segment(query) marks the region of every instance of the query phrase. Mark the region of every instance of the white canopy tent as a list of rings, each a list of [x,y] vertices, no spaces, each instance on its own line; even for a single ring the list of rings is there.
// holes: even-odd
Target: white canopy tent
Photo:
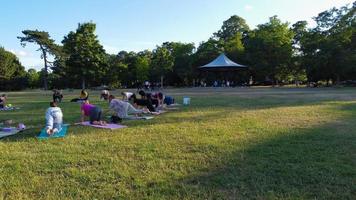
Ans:
[[[225,71],[244,68],[246,68],[248,67],[240,64],[238,64],[232,61],[223,53],[216,58],[216,59],[209,63],[203,66],[199,67],[200,69],[207,70],[220,70]]]

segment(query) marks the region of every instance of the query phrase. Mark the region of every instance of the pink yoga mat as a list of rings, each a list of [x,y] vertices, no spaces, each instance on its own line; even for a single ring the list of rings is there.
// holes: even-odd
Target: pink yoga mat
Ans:
[[[127,126],[115,124],[108,124],[105,126],[96,125],[90,124],[91,123],[87,121],[85,122],[79,123],[79,125],[90,126],[98,128],[111,129],[111,130],[123,128],[126,128]]]

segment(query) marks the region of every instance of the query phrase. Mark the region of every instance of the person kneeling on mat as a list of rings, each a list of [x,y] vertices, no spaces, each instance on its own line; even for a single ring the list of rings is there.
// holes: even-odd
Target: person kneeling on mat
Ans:
[[[173,97],[169,96],[163,95],[164,94],[160,92],[159,94],[158,92],[158,97],[160,100],[161,102],[162,100],[162,104],[166,104],[167,106],[171,106],[169,105],[174,104],[175,100]]]
[[[63,114],[60,108],[58,107],[56,102],[54,101],[52,102],[50,102],[50,107],[47,109],[45,119],[46,117],[46,130],[47,134],[51,135],[61,131],[63,120]]]
[[[139,107],[139,106],[143,107],[147,107],[147,109],[151,112],[156,112],[156,110],[152,103],[151,99],[147,99],[146,97],[139,99],[136,97],[136,94],[134,94],[130,97],[129,101],[132,101],[135,106],[135,107]]]
[[[100,100],[104,100],[107,101],[109,96],[110,96],[110,92],[107,90],[103,90],[101,91]]]
[[[80,96],[79,98],[75,98],[70,101],[72,102],[83,102],[87,100],[88,100],[89,95],[88,92],[83,89],[84,90],[81,90]]]
[[[5,108],[6,104],[7,96],[6,94],[2,94],[0,97],[0,108]]]
[[[84,122],[85,117],[89,117],[90,124],[99,125],[105,126],[107,124],[106,122],[101,120],[102,116],[102,110],[100,107],[90,104],[88,100],[85,100],[81,107],[81,111],[82,115],[81,116],[81,122]]]
[[[112,122],[116,123],[120,122],[123,118],[127,118],[129,114],[141,114],[145,112],[144,110],[138,109],[137,109],[129,103],[128,102],[117,99],[116,99],[114,95],[110,95],[109,98],[109,109],[115,113],[116,114],[112,116],[111,119]]]

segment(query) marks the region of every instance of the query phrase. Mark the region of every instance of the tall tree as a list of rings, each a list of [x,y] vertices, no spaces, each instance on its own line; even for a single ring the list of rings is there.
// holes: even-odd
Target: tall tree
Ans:
[[[4,80],[8,80],[12,78],[18,70],[22,67],[17,57],[12,53],[8,51],[7,51],[2,47],[0,47],[0,79]]]
[[[25,88],[28,84],[24,84],[25,77],[25,73],[26,73],[24,68],[19,61],[16,55],[8,51],[7,51],[2,47],[0,47],[0,89],[12,90]]]
[[[127,64],[124,63],[123,58],[123,57],[118,56],[122,54],[122,52],[121,52],[117,55],[108,55],[108,64],[110,71],[110,72],[106,74],[106,77],[109,85],[113,88],[117,88],[123,85],[123,84],[127,84],[126,80],[125,79],[127,76]]]
[[[288,76],[290,71],[289,68],[292,55],[292,45],[293,33],[288,27],[288,23],[283,23],[275,16],[270,18],[269,22],[264,24],[258,25],[256,30],[252,31],[249,35],[246,41],[246,48],[250,63],[252,64],[252,68],[255,78],[260,81],[265,81],[267,78],[276,83],[280,80],[285,80]]]
[[[193,78],[193,57],[192,57],[195,47],[193,43],[170,42],[169,42],[165,42],[162,46],[167,48],[171,53],[172,56],[174,60],[174,63],[172,71],[169,76],[170,82],[170,84],[188,85],[192,80]]]
[[[35,70],[35,69],[32,68],[28,70],[26,75],[28,80],[29,87],[31,88],[35,88],[39,87],[40,73]]]
[[[354,42],[355,44],[356,27],[355,23],[356,19],[355,10],[356,6],[356,2],[351,6],[344,6],[339,9],[335,8],[322,12],[316,17],[313,19],[318,23],[316,27],[307,31],[300,39],[300,49],[303,55],[302,60],[305,63],[308,80],[316,82],[323,79],[328,84],[332,82],[336,83],[343,79],[345,80],[349,78],[352,80],[356,72],[355,58],[356,52]]]
[[[150,51],[146,50],[147,51],[142,51],[137,53],[137,57],[135,62],[134,64],[136,79],[139,83],[145,82],[144,81],[149,79],[149,73],[151,61],[152,54]]]
[[[48,72],[49,64],[51,63],[48,59],[48,55],[55,55],[58,49],[58,45],[56,45],[53,39],[51,39],[48,32],[36,30],[25,30],[21,32],[26,36],[20,37],[20,36],[16,38],[20,39],[21,45],[25,47],[27,42],[28,43],[34,43],[38,45],[39,45],[39,49],[37,50],[41,52],[41,57],[44,61],[44,78],[43,76],[44,84],[44,89],[47,90],[48,88],[48,79],[47,81],[48,76]]]
[[[292,25],[291,30],[294,34],[293,40],[292,45],[293,43],[293,53],[291,65],[290,70],[292,77],[295,81],[296,85],[298,85],[300,81],[306,81],[306,64],[304,61],[304,56],[302,48],[302,41],[308,33],[307,26],[307,22],[305,21],[299,21]]]
[[[247,34],[248,30],[249,32],[249,27],[244,19],[236,15],[234,15],[230,17],[230,18],[223,22],[223,24],[221,28],[218,32],[214,33],[214,36],[225,41],[231,38],[235,37],[236,34],[239,33],[243,35]]]
[[[166,47],[162,47],[158,46],[153,52],[151,63],[151,74],[153,78],[153,79],[157,80],[159,77],[161,82],[161,87],[163,87],[163,85],[164,77],[170,72],[172,72],[174,63],[174,59],[170,51]]]
[[[66,37],[65,35],[63,42],[63,50],[68,56],[66,60],[67,72],[68,73],[74,76],[81,81],[81,83],[83,90],[86,86],[86,81],[91,80],[91,82],[96,84],[102,81],[103,76],[108,70],[107,56],[103,47],[100,43],[95,33],[96,25],[93,23],[84,23],[78,25],[76,32],[70,32]]]

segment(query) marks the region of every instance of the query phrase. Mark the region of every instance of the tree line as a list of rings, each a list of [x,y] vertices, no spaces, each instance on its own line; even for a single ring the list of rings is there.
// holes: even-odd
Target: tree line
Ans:
[[[35,30],[24,30],[18,38],[23,46],[29,43],[37,44],[45,67],[39,72],[33,69],[26,71],[15,55],[0,47],[0,89],[17,89],[42,87],[46,89],[53,88],[82,88],[103,85],[107,85],[113,88],[124,87],[136,87],[144,81],[158,82],[163,80],[166,85],[179,86],[192,86],[201,81],[210,82],[220,78],[225,78],[238,83],[245,83],[251,80],[253,84],[285,84],[297,82],[310,83],[336,84],[349,80],[356,80],[356,1],[353,4],[331,9],[320,13],[313,18],[316,23],[316,27],[308,28],[307,21],[299,21],[291,25],[282,21],[276,16],[270,17],[269,21],[251,29],[243,18],[235,15],[223,22],[221,29],[216,32],[206,41],[202,42],[196,48],[193,43],[171,42],[165,42],[151,51],[147,50],[136,52],[121,51],[116,54],[108,54],[100,43],[95,32],[96,26],[93,22],[79,24],[77,29],[68,33],[63,39],[60,44],[56,44],[48,32]],[[223,52],[232,60],[248,66],[249,70],[226,74],[201,72],[198,67],[208,63],[214,59]],[[54,58],[50,62],[49,57]]]

